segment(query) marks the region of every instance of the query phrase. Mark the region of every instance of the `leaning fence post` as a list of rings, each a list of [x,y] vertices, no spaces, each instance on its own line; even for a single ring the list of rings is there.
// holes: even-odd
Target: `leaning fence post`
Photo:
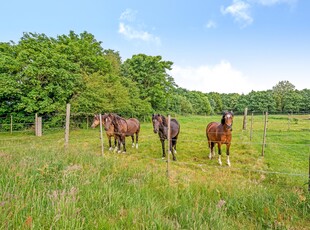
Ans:
[[[265,147],[266,143],[266,136],[267,128],[268,116],[268,112],[266,112],[265,115],[264,130],[263,138],[262,151],[262,156],[264,156]]]
[[[167,133],[167,141],[168,145],[167,152],[167,176],[169,179],[169,170],[170,152],[171,154],[170,147],[171,132],[170,129],[170,115],[168,115],[168,120],[167,124],[168,128]]]
[[[65,133],[65,148],[69,147],[68,146],[69,140],[69,136],[70,120],[70,104],[67,104],[66,111],[66,118]]]
[[[103,157],[104,155],[104,151],[103,136],[102,122],[102,118],[101,114],[99,114],[100,122],[100,133],[101,147],[101,151]]]

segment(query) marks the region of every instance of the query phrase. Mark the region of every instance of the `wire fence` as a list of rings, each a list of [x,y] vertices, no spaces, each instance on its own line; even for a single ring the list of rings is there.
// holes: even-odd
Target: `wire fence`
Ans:
[[[273,151],[273,156],[281,158],[281,148],[287,148],[292,154],[292,161],[297,162],[304,162],[309,159],[299,158],[300,151],[304,152],[303,156],[310,154],[310,114],[295,115],[274,115],[272,114],[268,116],[267,136],[266,149],[279,149],[279,151]],[[35,129],[35,122],[21,122],[17,119],[10,117],[10,123],[4,123],[8,121],[8,117],[0,117],[0,150],[11,148],[11,146],[27,147],[31,143],[37,143],[38,138],[34,137]],[[239,115],[239,122],[234,124],[233,133],[232,145],[247,146],[251,146],[257,150],[263,145],[263,139],[264,126],[266,122],[264,117],[260,114],[255,116],[245,118]],[[64,137],[49,135],[53,133],[58,133],[65,130],[66,122],[66,116],[62,114],[54,118],[46,117],[42,118],[42,125],[44,141],[52,144],[56,142],[62,144],[64,143]],[[74,130],[81,129],[86,130],[90,128],[93,116],[89,114],[70,114],[70,129]],[[308,177],[308,173],[263,170],[232,166],[231,170],[242,171],[265,174],[276,174],[289,176]],[[185,126],[184,135],[181,127],[181,135],[186,138],[179,138],[178,143],[185,146],[196,145],[200,146],[205,149],[207,148],[207,140],[204,134],[200,138],[191,139],[187,135]],[[208,164],[183,161],[178,161],[173,164],[182,165],[187,165],[196,167],[203,171],[207,171],[207,167],[213,167]],[[146,141],[150,142],[159,143],[158,136],[153,134],[148,134],[145,132],[139,136],[140,142]],[[296,143],[292,143],[291,136],[296,134],[296,132],[302,133],[305,139]],[[203,133],[205,127],[192,127],[191,132],[199,132]],[[70,142],[80,142],[81,138],[70,134]],[[149,117],[144,119],[145,125],[151,130],[152,128]],[[215,117],[203,116],[198,119],[205,119],[206,123]],[[139,158],[158,160],[160,159],[146,156],[139,156]],[[244,130],[242,119],[247,119],[247,126]],[[35,115],[31,118],[35,121]],[[236,124],[240,127],[235,128]]]

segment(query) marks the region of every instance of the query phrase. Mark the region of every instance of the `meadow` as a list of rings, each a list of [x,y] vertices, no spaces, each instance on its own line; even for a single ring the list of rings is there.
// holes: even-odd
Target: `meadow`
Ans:
[[[146,120],[142,122],[138,150],[131,148],[130,138],[126,138],[127,154],[120,154],[108,151],[107,139],[104,133],[104,155],[101,154],[99,129],[71,129],[68,148],[64,149],[64,130],[43,129],[43,137],[36,137],[32,132],[0,132],[0,229],[310,229],[310,197],[308,189],[309,169],[310,120],[308,115],[295,115],[290,117],[283,115],[269,115],[265,151],[265,155],[261,157],[264,122],[264,115],[254,115],[252,139],[250,141],[250,117],[248,117],[247,130],[242,130],[242,116],[235,116],[233,127],[233,136],[231,148],[231,168],[225,165],[226,160],[225,147],[223,149],[223,166],[218,165],[217,158],[210,160],[205,131],[206,124],[211,121],[220,121],[221,116],[184,116],[176,117],[182,125],[177,147],[177,162],[169,162],[169,178],[167,174],[167,161],[161,159],[161,145],[157,134],[153,133],[151,121]]]

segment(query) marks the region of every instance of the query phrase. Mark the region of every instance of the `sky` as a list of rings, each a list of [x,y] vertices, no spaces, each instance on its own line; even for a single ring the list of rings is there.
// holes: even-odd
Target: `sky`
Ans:
[[[247,94],[253,90],[257,91],[270,89],[281,81],[289,81],[299,90],[310,89],[310,0],[158,0],[154,1],[130,0],[116,0],[112,1],[100,0],[26,0],[2,0],[0,7],[0,42],[19,41],[24,32],[41,33],[55,38],[59,35],[68,35],[71,30],[78,34],[85,31],[94,35],[97,41],[102,42],[103,49],[111,49],[119,53],[123,61],[137,54],[144,54],[152,56],[161,56],[163,61],[173,61],[172,70],[168,71],[178,86],[190,90],[196,90],[206,93],[210,92]]]

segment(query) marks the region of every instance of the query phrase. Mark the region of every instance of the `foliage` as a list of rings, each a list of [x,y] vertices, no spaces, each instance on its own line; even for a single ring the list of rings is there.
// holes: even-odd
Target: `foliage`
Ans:
[[[191,91],[178,87],[175,83],[173,77],[166,72],[172,68],[173,62],[163,60],[161,56],[150,56],[143,54],[137,54],[122,62],[119,52],[109,49],[104,49],[101,42],[97,41],[92,34],[85,32],[77,34],[70,30],[69,35],[61,35],[54,38],[48,37],[44,34],[30,33],[25,33],[17,44],[12,42],[6,43],[0,43],[0,117],[6,117],[6,123],[11,115],[26,123],[36,112],[40,116],[52,117],[57,114],[63,114],[67,103],[71,103],[72,112],[88,114],[108,112],[115,112],[123,115],[140,117],[147,116],[153,112],[172,112],[180,114],[217,114],[225,110],[231,110],[237,114],[243,113],[245,106],[251,111],[261,112],[265,111],[285,113],[305,112],[310,111],[310,97],[309,88],[301,91],[295,90],[295,86],[287,81],[281,81],[270,90],[264,91],[253,91],[245,95],[240,95],[236,93],[222,94],[216,92],[206,93]]]
[[[171,100],[171,95],[175,85],[173,78],[166,73],[167,70],[170,70],[173,63],[169,61],[163,61],[161,56],[148,56],[144,54],[139,54],[137,55],[133,55],[132,59],[127,59],[122,66],[122,72],[123,76],[130,79],[134,82],[136,82],[140,90],[140,96],[142,100],[148,99],[150,102],[154,110],[165,110],[169,104]]]

